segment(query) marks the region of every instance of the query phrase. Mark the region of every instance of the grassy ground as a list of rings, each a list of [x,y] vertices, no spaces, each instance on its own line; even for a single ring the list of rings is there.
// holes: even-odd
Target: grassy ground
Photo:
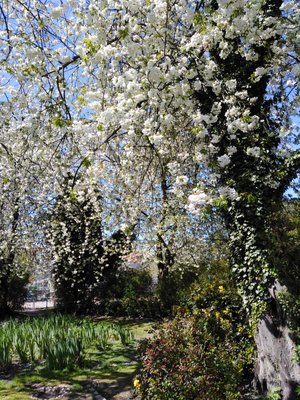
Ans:
[[[86,355],[86,361],[82,367],[75,368],[71,371],[47,371],[43,363],[37,366],[23,365],[15,365],[13,369],[6,374],[0,375],[0,399],[11,400],[25,400],[35,398],[50,399],[59,396],[60,399],[95,399],[99,393],[108,400],[124,400],[130,398],[130,390],[133,389],[132,383],[138,367],[137,356],[137,349],[138,341],[148,336],[151,328],[151,323],[147,322],[137,322],[127,323],[123,322],[126,326],[130,326],[134,334],[135,340],[131,345],[125,347],[118,343],[112,343],[106,351],[99,351],[95,348],[90,348]]]

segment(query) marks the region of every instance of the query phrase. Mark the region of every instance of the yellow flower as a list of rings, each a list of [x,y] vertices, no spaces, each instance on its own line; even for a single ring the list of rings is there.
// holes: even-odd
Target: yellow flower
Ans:
[[[229,321],[222,318],[220,318],[220,320],[221,324],[224,329],[228,329],[231,328],[231,323]]]
[[[201,310],[204,314],[205,316],[209,316],[210,314],[209,310],[205,309],[201,309]]]
[[[222,294],[224,293],[224,288],[221,284],[220,286],[218,286],[219,293]]]
[[[141,388],[141,384],[139,380],[140,379],[135,378],[137,379],[134,379],[133,384],[134,388],[137,390],[139,390]]]

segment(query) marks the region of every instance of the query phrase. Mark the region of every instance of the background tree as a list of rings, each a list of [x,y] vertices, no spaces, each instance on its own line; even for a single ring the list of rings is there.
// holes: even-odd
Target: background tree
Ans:
[[[54,251],[55,258],[53,271],[53,275],[58,306],[60,308],[67,312],[79,312],[90,311],[93,305],[93,301],[97,284],[100,280],[105,263],[103,244],[103,238],[101,222],[100,200],[99,195],[93,186],[87,189],[86,187],[81,188],[79,183],[75,189],[72,175],[66,181],[64,190],[58,199],[53,213],[51,217],[50,238]]]
[[[32,250],[38,240],[35,236],[35,224],[37,220],[37,215],[35,206],[37,199],[43,192],[39,184],[39,179],[42,175],[44,150],[42,150],[37,154],[33,154],[32,140],[36,140],[35,145],[38,146],[38,129],[33,134],[31,130],[33,122],[28,116],[25,110],[23,114],[23,121],[18,108],[19,102],[7,101],[2,104],[2,118],[0,124],[0,157],[1,161],[0,170],[0,270],[1,294],[1,303],[0,307],[2,316],[20,307],[24,301],[26,293],[25,286],[33,267]]]
[[[125,233],[118,231],[106,238],[103,232],[101,206],[101,198],[96,186],[93,182],[88,185],[80,179],[74,183],[74,176],[69,175],[65,182],[63,193],[59,196],[51,217],[49,237],[54,253],[53,277],[58,308],[70,313],[89,313],[95,309],[95,300],[105,296],[103,285],[111,284],[111,275],[115,278],[119,268],[123,261],[123,256],[128,252],[130,240]]]

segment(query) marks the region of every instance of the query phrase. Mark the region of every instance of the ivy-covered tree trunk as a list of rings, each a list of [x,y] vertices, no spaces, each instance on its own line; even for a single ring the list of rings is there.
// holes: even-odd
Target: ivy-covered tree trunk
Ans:
[[[230,234],[231,266],[234,278],[238,284],[250,317],[256,327],[255,339],[257,351],[255,374],[256,386],[262,394],[279,393],[282,400],[295,400],[299,398],[296,392],[296,388],[300,383],[300,368],[294,360],[295,350],[295,342],[289,331],[287,318],[281,307],[278,295],[282,289],[279,280],[279,272],[274,263],[274,245],[272,241],[274,216],[280,212],[284,193],[291,178],[299,168],[297,159],[288,164],[272,155],[272,145],[276,130],[273,125],[273,130],[267,131],[262,128],[256,132],[258,138],[265,143],[265,155],[263,160],[255,160],[245,154],[245,161],[239,164],[238,157],[228,170],[227,181],[234,178],[236,183],[235,190],[241,195],[236,201],[226,203],[225,218]],[[261,96],[261,111],[265,106],[265,101]],[[277,181],[272,189],[269,184]]]
[[[257,357],[255,365],[256,386],[262,394],[280,393],[283,400],[294,400],[298,398],[296,388],[300,383],[300,367],[295,361],[295,343],[289,329],[287,317],[280,304],[280,294],[287,289],[282,287],[277,278],[277,272],[272,263],[272,246],[270,238],[272,237],[271,227],[266,222],[271,220],[271,215],[261,218],[262,208],[257,203],[245,203],[243,207],[230,206],[228,215],[231,229],[230,242],[233,273],[240,286],[241,291],[246,302],[246,306],[256,328],[255,337],[257,352]]]
[[[299,169],[299,153],[289,158],[279,152],[280,142],[280,130],[284,123],[285,113],[280,104],[280,99],[287,95],[283,87],[276,93],[271,91],[272,79],[266,74],[257,79],[257,71],[262,71],[271,66],[276,58],[272,45],[274,41],[279,45],[283,45],[281,36],[275,33],[252,47],[256,57],[247,61],[240,55],[241,38],[229,40],[232,51],[228,57],[222,59],[218,46],[211,51],[212,58],[218,66],[224,79],[228,82],[232,81],[237,91],[247,90],[247,98],[240,102],[239,122],[248,124],[249,130],[242,126],[231,132],[228,126],[228,116],[230,112],[230,102],[224,102],[219,117],[219,122],[211,131],[219,137],[218,150],[212,158],[211,168],[216,168],[216,162],[221,166],[219,183],[224,187],[232,188],[237,195],[234,200],[226,198],[223,205],[225,218],[230,234],[231,264],[234,278],[239,286],[251,319],[257,321],[257,332],[255,337],[257,348],[256,380],[258,386],[264,394],[279,390],[284,400],[296,399],[297,395],[295,391],[296,383],[300,384],[299,367],[293,367],[293,349],[295,345],[288,332],[287,321],[273,290],[278,284],[278,272],[272,262],[274,250],[271,243],[272,231],[271,221],[282,205],[284,193]],[[282,17],[281,9],[282,1],[272,0],[262,4],[261,11],[264,19],[272,21]],[[230,145],[234,147],[228,163],[224,156]],[[210,92],[211,107],[221,97]],[[209,93],[202,91],[199,95],[200,102]],[[207,102],[199,107],[206,113]],[[214,9],[218,10],[219,6],[216,1]]]

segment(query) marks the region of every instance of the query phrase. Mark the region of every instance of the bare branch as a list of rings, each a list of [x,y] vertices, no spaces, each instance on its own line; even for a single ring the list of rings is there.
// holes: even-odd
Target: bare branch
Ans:
[[[7,61],[12,51],[12,47],[10,43],[10,33],[7,18],[1,5],[0,6],[0,11],[2,15],[4,22],[7,34],[8,46],[8,52],[6,56],[5,61]]]

